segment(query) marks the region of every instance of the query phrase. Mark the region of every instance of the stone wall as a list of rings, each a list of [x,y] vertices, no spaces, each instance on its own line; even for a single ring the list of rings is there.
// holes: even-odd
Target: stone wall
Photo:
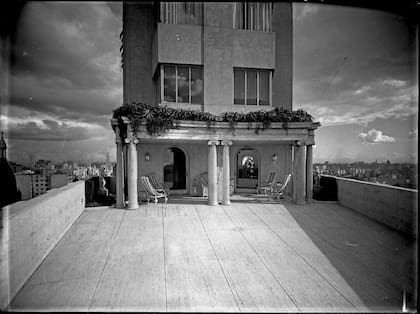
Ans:
[[[418,197],[418,191],[416,190],[397,187],[392,186],[336,177],[338,192],[338,200],[343,205],[357,211],[407,235],[417,237],[416,231],[417,227],[417,213],[418,207],[417,203]]]
[[[84,181],[79,181],[67,185],[63,187],[51,190],[45,194],[29,200],[15,203],[2,209],[1,239],[1,258],[0,309],[4,310],[36,269],[82,212],[85,207],[85,195]]]

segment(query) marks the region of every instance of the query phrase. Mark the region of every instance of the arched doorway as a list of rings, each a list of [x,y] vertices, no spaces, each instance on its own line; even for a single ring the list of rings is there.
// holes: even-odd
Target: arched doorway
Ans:
[[[176,193],[186,193],[187,188],[186,169],[186,156],[182,149],[175,147],[170,147],[167,152],[169,158],[168,162],[170,162],[164,166],[164,181],[165,185],[169,186],[170,190]]]
[[[259,157],[257,151],[253,149],[249,148],[245,148],[240,150],[237,155],[236,163],[237,167],[236,171],[237,175],[237,185],[236,190],[239,192],[254,192],[258,186],[259,180]]]

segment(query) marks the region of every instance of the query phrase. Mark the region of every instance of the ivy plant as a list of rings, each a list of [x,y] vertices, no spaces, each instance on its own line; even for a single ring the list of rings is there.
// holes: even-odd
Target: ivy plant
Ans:
[[[252,128],[252,123],[255,123],[255,132],[257,133],[261,130],[270,128],[272,122],[283,122],[283,128],[287,130],[288,122],[313,122],[312,116],[300,108],[294,112],[281,107],[277,107],[269,111],[262,110],[245,113],[235,112],[226,112],[217,116],[209,113],[196,110],[175,109],[165,106],[153,105],[141,103],[132,103],[123,105],[113,111],[113,118],[127,117],[136,132],[142,123],[145,123],[147,131],[151,135],[159,135],[179,126],[179,122],[184,120],[189,121],[199,121],[206,122],[208,129],[216,122],[229,122],[229,127],[232,132],[238,122],[248,122],[248,129]]]

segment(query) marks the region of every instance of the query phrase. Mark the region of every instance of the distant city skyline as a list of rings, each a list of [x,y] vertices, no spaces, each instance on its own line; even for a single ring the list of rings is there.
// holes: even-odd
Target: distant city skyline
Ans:
[[[322,126],[316,131],[313,163],[365,161],[417,162],[418,127],[417,123],[418,107],[417,57],[416,35],[413,28],[402,17],[386,12],[357,8],[294,2],[293,7],[293,61],[293,110],[301,108],[309,112]],[[115,161],[115,139],[109,122],[113,110],[122,104],[122,77],[119,34],[122,28],[122,3],[79,3],[31,2],[26,5],[18,24],[16,45],[12,48],[16,58],[10,74],[10,103],[0,111],[0,126],[6,133],[10,160],[24,164],[41,159],[48,159],[55,163],[67,160],[83,163],[91,161]]]

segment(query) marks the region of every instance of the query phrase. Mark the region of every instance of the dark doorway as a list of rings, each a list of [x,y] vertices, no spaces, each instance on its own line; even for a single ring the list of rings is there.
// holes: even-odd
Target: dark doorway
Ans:
[[[165,184],[169,185],[171,190],[186,190],[186,157],[183,151],[177,147],[173,147],[169,149],[172,156],[170,164],[165,165],[164,170],[164,178]]]

